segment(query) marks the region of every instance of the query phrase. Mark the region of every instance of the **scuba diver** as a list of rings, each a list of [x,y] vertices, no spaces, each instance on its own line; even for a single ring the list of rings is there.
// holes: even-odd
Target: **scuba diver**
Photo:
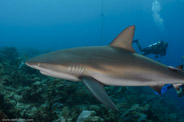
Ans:
[[[156,54],[156,56],[154,57],[158,58],[160,56],[165,56],[166,55],[166,51],[168,46],[168,43],[163,41],[162,40],[158,42],[148,46],[149,47],[143,48],[142,48],[138,41],[139,40],[133,40],[133,43],[136,43],[140,51],[143,52],[143,55],[154,54]]]
[[[164,93],[168,91],[166,90],[169,90],[171,88],[175,88],[176,92],[178,97],[180,97],[184,96],[184,84],[168,84],[164,85],[161,89],[160,94],[159,93],[155,91],[156,94],[159,95]],[[174,67],[169,66],[168,68],[172,68],[174,72],[175,71],[179,73],[184,73],[184,68],[183,70],[184,67],[182,63],[181,65],[180,65],[177,67],[176,68]],[[182,57],[182,61],[183,59],[184,57]]]
[[[143,55],[154,54],[156,54],[156,56],[154,57],[158,58],[160,56],[164,56],[166,55],[166,51],[168,46],[168,43],[163,41],[160,41],[151,45],[147,46],[149,47],[143,48],[141,47],[138,41],[139,40],[133,40],[133,43],[136,43],[140,51],[143,52]],[[178,97],[180,97],[184,96],[184,84],[173,84],[175,85],[169,84],[165,84],[167,85],[164,85],[161,89],[160,93],[159,93],[155,91],[156,94],[159,95],[164,93],[171,88],[175,88],[176,90],[176,94],[177,92]],[[179,66],[175,68],[176,67],[170,67],[170,66],[167,68],[171,68],[175,71],[180,73],[184,73],[183,65],[184,63],[183,64],[184,60],[184,55],[181,60],[181,65],[179,65]]]
[[[182,97],[184,94],[184,84],[176,84],[178,85],[176,89],[176,92],[178,97]],[[158,95],[166,93],[168,91],[166,90],[170,90],[168,89],[175,87],[171,84],[167,84],[163,86],[161,90],[161,93],[159,94],[158,92],[154,91],[156,95],[157,94]]]

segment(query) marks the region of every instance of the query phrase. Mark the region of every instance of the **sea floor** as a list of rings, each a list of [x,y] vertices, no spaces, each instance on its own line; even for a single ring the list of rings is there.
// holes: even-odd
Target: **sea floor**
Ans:
[[[19,51],[14,47],[4,47],[0,49],[0,121],[23,121],[46,122],[115,122],[167,122],[165,121],[174,122],[184,122],[184,117],[183,119],[184,111],[184,97],[178,98],[174,89],[171,89],[166,93],[160,96],[155,94],[150,87],[122,87],[106,86],[105,89],[109,95],[118,107],[120,111],[119,112],[115,112],[107,108],[98,101],[88,90],[82,83],[78,83],[44,76],[37,71],[26,66],[24,63],[30,57],[38,55],[40,52],[32,50],[26,51]]]

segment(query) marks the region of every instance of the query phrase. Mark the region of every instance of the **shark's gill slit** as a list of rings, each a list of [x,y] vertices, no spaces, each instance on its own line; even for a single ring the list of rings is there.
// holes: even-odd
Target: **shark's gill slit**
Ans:
[[[84,70],[84,67],[80,65],[79,75],[80,74],[82,74]]]
[[[70,66],[70,73],[74,75],[81,74],[81,70],[80,72],[81,68],[79,64],[79,66],[75,65],[71,65],[73,66]]]
[[[72,65],[71,64],[70,69],[71,74],[73,74],[74,70],[74,66]]]
[[[74,64],[74,73],[72,74],[76,74],[77,68],[76,64],[75,66]]]
[[[79,74],[82,74],[84,72],[84,68],[81,64],[79,67]]]
[[[79,66],[75,65],[77,66],[75,66],[76,68],[75,74],[78,74],[79,72]]]

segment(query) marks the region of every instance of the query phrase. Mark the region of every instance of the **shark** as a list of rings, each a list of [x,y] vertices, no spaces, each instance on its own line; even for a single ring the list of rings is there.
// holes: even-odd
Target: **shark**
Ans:
[[[72,48],[55,51],[40,55],[32,58],[27,61],[26,64],[31,67],[40,71],[40,73],[44,75],[76,82],[83,82],[96,98],[107,107],[117,111],[119,110],[114,103],[110,98],[106,92],[104,88],[105,85],[118,86],[148,86],[152,88],[160,94],[162,87],[166,84],[172,84],[177,90],[181,84],[184,83],[184,74],[182,69],[180,68],[165,65],[161,63],[144,56],[140,54],[136,53],[132,46],[132,42],[134,35],[135,30],[135,26],[131,25],[123,30],[109,45],[103,46],[93,46]]]

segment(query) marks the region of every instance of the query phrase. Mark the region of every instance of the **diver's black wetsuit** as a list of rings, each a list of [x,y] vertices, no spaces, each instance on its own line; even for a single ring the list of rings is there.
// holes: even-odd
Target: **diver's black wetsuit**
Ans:
[[[139,43],[138,40],[133,40],[133,43],[136,43],[140,51],[143,52],[143,55],[153,54],[157,54],[156,55],[155,57],[157,58],[160,56],[158,55],[163,56],[167,55],[166,54],[166,52],[168,45],[168,43],[163,41],[160,41],[151,45],[150,45],[147,47],[142,49],[142,48]],[[184,96],[184,84],[182,84],[180,85],[178,90],[176,90],[177,95],[180,97]],[[167,84],[163,86],[161,90],[161,94],[165,93],[168,89],[173,88],[173,85],[171,84]],[[179,69],[182,69],[182,71],[184,70],[183,67],[183,65],[178,66]],[[182,59],[182,64],[184,61],[184,56]],[[154,92],[157,94],[160,94],[156,92]]]
[[[133,40],[134,43],[136,43],[140,51],[143,52],[143,55],[153,54],[157,55],[154,57],[158,58],[160,54],[160,56],[165,56],[166,55],[166,51],[168,46],[168,43],[163,41],[160,41],[151,45],[147,46],[149,47],[143,48],[142,48],[138,41],[139,40]]]

